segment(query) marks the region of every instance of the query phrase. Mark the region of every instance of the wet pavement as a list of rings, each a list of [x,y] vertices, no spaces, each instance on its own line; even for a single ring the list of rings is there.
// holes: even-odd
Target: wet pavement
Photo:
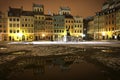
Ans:
[[[7,46],[4,45],[0,46],[0,80],[120,80],[120,49],[119,47],[105,46],[104,45],[100,46],[91,46],[71,45],[22,45],[16,46],[18,45],[11,45]],[[16,47],[16,49],[14,48],[13,50],[13,47]]]

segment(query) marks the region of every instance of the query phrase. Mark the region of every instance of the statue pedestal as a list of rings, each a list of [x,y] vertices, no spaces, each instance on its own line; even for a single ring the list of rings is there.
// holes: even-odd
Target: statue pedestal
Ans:
[[[64,36],[63,39],[64,42],[67,42],[67,36]]]
[[[71,36],[64,36],[63,39],[64,42],[71,41]]]

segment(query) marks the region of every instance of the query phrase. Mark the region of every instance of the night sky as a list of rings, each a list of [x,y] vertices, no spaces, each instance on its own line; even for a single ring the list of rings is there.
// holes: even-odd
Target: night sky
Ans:
[[[43,4],[45,8],[45,13],[49,13],[47,12],[50,11],[53,13],[57,13],[59,9],[60,6],[69,6],[71,9],[71,11],[74,16],[76,15],[83,16],[84,18],[88,16],[92,16],[95,15],[95,12],[100,11],[102,6],[102,4],[107,0],[0,0],[0,11],[7,11],[9,6],[14,7],[19,7],[23,6],[24,10],[32,10],[32,4],[35,3],[39,4]]]

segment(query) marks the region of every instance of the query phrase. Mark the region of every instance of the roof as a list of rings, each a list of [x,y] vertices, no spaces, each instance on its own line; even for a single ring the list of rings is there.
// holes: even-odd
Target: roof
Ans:
[[[67,18],[72,18],[73,20],[73,16],[69,14],[70,15],[64,15],[66,19]]]
[[[22,11],[22,15],[25,16],[33,16],[34,15],[32,11]]]
[[[33,12],[34,15],[44,15],[44,12]]]
[[[41,4],[33,4],[33,7],[45,7]]]
[[[8,16],[12,16],[19,17],[20,16],[22,12],[22,8],[13,8],[9,7]]]
[[[60,10],[72,10],[68,7],[60,7]]]
[[[52,16],[47,14],[45,16],[45,20],[52,20]]]

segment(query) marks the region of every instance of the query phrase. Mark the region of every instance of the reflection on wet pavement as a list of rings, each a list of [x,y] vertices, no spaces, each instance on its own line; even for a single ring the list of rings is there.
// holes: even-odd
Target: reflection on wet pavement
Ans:
[[[118,48],[99,46],[87,48],[83,47],[74,47],[62,46],[58,46],[54,45],[56,46],[34,46],[34,48],[38,48],[41,53],[37,53],[40,54],[49,53],[49,51],[51,55],[43,56],[35,55],[31,55],[33,54],[32,51],[26,50],[14,51],[7,53],[7,55],[2,54],[1,56],[0,54],[0,61],[5,61],[0,63],[0,80],[120,80],[119,73],[120,75],[120,55],[119,53],[120,49]]]

